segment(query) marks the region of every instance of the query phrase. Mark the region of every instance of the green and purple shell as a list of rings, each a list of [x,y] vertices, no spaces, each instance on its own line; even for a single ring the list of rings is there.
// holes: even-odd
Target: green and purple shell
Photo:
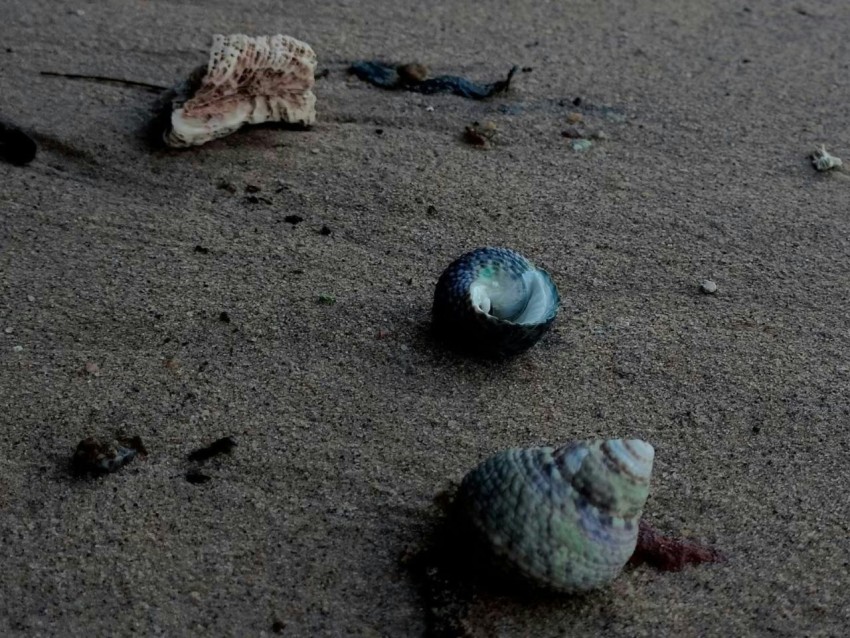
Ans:
[[[585,591],[608,584],[618,575],[634,552],[637,541],[640,517],[647,498],[654,455],[654,447],[640,440],[613,439],[605,441],[574,442],[555,449],[547,447],[507,450],[490,457],[463,478],[458,499],[461,513],[503,566],[539,586],[565,592]]]
[[[520,253],[504,248],[487,247],[476,249],[461,256],[444,271],[436,286],[433,309],[434,328],[447,340],[463,348],[485,356],[505,357],[521,353],[534,345],[551,326],[557,314],[560,300],[557,289],[547,272],[536,267]]]

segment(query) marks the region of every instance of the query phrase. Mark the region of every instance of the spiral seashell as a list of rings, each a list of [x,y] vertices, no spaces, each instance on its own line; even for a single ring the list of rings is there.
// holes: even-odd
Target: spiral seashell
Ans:
[[[309,45],[292,37],[280,35],[252,37],[237,34],[214,36],[208,64],[195,72],[186,84],[177,90],[170,119],[163,136],[167,145],[178,148],[199,145],[232,133],[244,125],[278,121],[308,125],[315,121],[315,96],[312,92],[317,57]]]
[[[648,493],[654,454],[653,446],[640,440],[614,440],[570,443],[556,449],[545,447],[502,451],[484,461],[463,479],[458,499],[461,512],[503,565],[540,586],[567,592],[584,591],[605,585],[616,577],[634,552],[638,537],[639,521]]]
[[[503,357],[520,353],[534,345],[551,326],[558,311],[560,299],[556,288],[548,273],[536,267],[522,255],[510,249],[494,247],[477,248],[461,256],[444,271],[436,286],[433,308],[434,327],[447,338],[462,347],[488,356]]]

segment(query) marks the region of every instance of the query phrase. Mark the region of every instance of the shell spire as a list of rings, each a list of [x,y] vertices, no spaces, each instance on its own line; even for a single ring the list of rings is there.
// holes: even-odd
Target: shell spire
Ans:
[[[589,590],[607,584],[617,576],[634,552],[638,536],[639,522],[648,494],[654,454],[654,448],[645,441],[615,439],[606,441],[574,442],[555,449],[548,447],[505,450],[485,460],[463,479],[459,494],[460,510],[479,535],[505,566],[536,584],[560,591],[573,592]]]

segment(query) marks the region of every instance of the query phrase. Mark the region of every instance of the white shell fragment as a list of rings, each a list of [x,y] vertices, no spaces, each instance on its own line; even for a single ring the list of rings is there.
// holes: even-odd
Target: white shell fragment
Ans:
[[[478,534],[479,539],[505,568],[542,587],[567,592],[584,591],[602,586],[615,579],[635,550],[642,512],[647,499],[654,456],[653,446],[641,440],[612,439],[607,441],[573,442],[557,448],[544,447],[506,450],[488,458],[465,476],[459,492],[461,511]]]
[[[830,154],[826,150],[825,145],[821,145],[819,149],[812,153],[811,158],[813,166],[819,171],[825,171],[842,167],[843,163],[841,159]]]
[[[317,57],[309,45],[292,37],[280,35],[253,37],[237,34],[233,35],[214,35],[208,64],[202,77],[180,91],[172,105],[173,111],[163,139],[167,145],[180,148],[198,145],[228,135],[246,124],[274,122],[308,125],[315,123],[315,96],[312,91]]]
[[[705,294],[712,294],[716,292],[718,288],[716,283],[711,280],[704,280],[700,285],[700,291]]]

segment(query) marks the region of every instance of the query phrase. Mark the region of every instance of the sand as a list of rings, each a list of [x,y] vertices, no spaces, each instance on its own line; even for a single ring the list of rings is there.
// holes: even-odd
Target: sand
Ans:
[[[645,566],[625,572],[611,587],[583,597],[475,596],[457,620],[472,636],[840,636],[850,622],[848,319],[850,181],[845,174],[815,172],[806,156],[820,144],[850,160],[846,30],[850,8],[839,2],[628,2],[334,3],[7,0],[0,5],[0,114],[37,135],[41,154],[26,168],[0,163],[0,633],[4,636],[271,636],[275,620],[288,636],[419,636],[429,631],[428,605],[402,557],[427,544],[437,513],[432,500],[484,457],[502,448],[596,437],[640,436],[658,453],[645,518],[667,532],[690,536],[721,548],[729,562],[665,574]],[[319,121],[309,132],[258,127],[186,152],[151,150],[142,133],[157,93],[138,87],[44,76],[41,71],[109,76],[169,86],[205,60],[212,33],[286,33],[311,43],[328,75],[316,82]],[[451,259],[478,245],[512,246],[552,272],[564,302],[555,329],[529,353],[504,364],[482,363],[446,351],[428,335],[434,282]],[[483,102],[378,90],[346,75],[347,64],[360,58],[423,62],[434,71],[496,81],[514,64],[524,67],[509,93]],[[69,476],[67,462],[78,440],[119,431],[142,436],[150,454],[109,476],[84,481]],[[239,442],[233,453],[206,462],[207,484],[187,483],[188,452],[228,434]],[[609,137],[574,153],[561,134],[572,112]],[[495,146],[486,151],[463,144],[463,128],[475,121],[496,124]],[[699,294],[704,279],[717,282],[715,295]]]

